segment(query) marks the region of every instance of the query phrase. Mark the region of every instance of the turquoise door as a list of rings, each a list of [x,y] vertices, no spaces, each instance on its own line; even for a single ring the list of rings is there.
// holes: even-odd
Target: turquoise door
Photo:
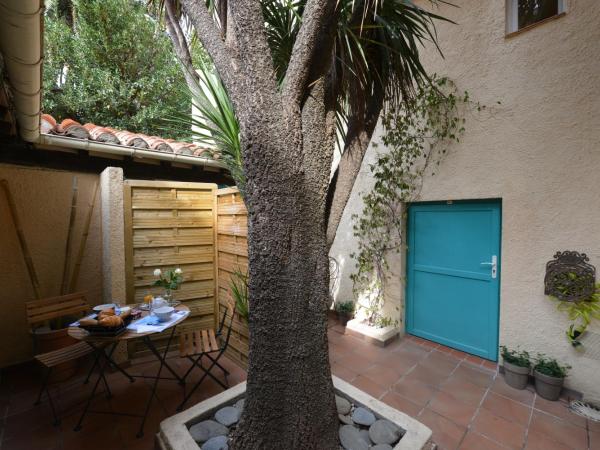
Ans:
[[[408,211],[408,225],[406,326],[408,333],[488,359],[497,361],[498,352],[501,204],[497,202],[483,202],[433,203],[411,204]]]

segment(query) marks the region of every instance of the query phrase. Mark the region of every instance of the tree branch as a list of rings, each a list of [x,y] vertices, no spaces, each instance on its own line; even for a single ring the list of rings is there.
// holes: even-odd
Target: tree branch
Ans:
[[[327,239],[328,247],[332,245],[346,205],[350,197],[352,190],[377,123],[384,101],[384,94],[383,87],[376,82],[373,94],[369,102],[366,113],[360,117],[354,116],[349,119],[346,145],[336,172],[329,186],[328,201]]]
[[[285,104],[299,107],[304,98],[313,63],[317,55],[321,58],[328,58],[319,50],[330,48],[335,35],[331,30],[331,22],[334,16],[336,0],[308,0],[302,18],[302,24],[295,42],[290,60],[283,84],[283,96]]]
[[[194,69],[191,55],[189,49],[187,40],[181,29],[177,15],[174,8],[173,0],[165,0],[165,23],[178,59],[179,59],[186,82],[186,83],[195,98],[201,94],[199,86],[199,79]]]
[[[203,1],[193,0],[180,0],[183,8],[186,14],[190,19],[202,44],[210,56],[218,72],[220,77],[231,96],[235,97],[238,91],[236,88],[236,76],[239,72],[238,68],[239,64],[228,50],[222,38],[219,30]]]

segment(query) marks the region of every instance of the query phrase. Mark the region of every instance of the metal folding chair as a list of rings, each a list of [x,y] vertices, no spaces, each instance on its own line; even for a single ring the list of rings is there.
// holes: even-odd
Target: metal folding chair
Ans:
[[[206,377],[210,377],[226,390],[229,387],[227,377],[229,373],[218,361],[225,352],[228,347],[235,310],[230,305],[224,312],[217,331],[210,329],[191,330],[181,334],[179,340],[179,349],[180,357],[189,359],[192,363],[191,367],[187,371],[182,378],[183,384],[194,368],[198,368],[204,372],[201,378],[187,394],[177,409],[180,412],[185,404],[200,385],[204,381]],[[221,369],[224,375],[225,383],[218,379],[211,371],[215,366]],[[202,360],[205,356],[210,361],[210,365],[207,369],[202,366]],[[229,324],[224,336],[224,325],[229,316]]]

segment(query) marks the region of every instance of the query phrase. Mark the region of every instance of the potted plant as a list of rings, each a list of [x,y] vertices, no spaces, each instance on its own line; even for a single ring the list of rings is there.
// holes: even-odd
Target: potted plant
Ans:
[[[335,302],[335,312],[336,310],[338,320],[342,326],[346,326],[347,322],[353,318],[355,307],[354,302],[350,301],[344,302]]]
[[[534,368],[535,385],[537,394],[545,399],[553,401],[558,400],[560,395],[565,378],[571,366],[561,364],[555,359],[542,354],[538,354]]]
[[[522,390],[527,386],[531,369],[531,362],[529,353],[526,351],[521,351],[508,349],[506,346],[501,346],[501,354],[503,359],[504,377],[506,383],[513,388]]]

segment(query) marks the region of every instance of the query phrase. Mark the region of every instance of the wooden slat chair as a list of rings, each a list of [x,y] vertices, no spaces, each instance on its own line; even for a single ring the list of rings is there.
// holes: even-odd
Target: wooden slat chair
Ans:
[[[229,306],[224,312],[218,328],[216,331],[212,328],[187,331],[179,335],[179,351],[180,357],[189,359],[192,363],[192,365],[182,378],[183,383],[194,368],[198,368],[204,372],[201,378],[185,397],[181,404],[176,409],[180,412],[185,404],[208,375],[226,390],[229,386],[227,378],[229,373],[218,361],[228,348],[235,311],[233,307]],[[224,383],[211,373],[212,369],[216,366],[222,370],[226,382]],[[207,370],[202,365],[202,358],[207,357],[211,363]],[[229,316],[229,323],[224,336],[224,325]]]
[[[37,353],[37,344],[35,340],[35,329],[51,320],[66,316],[82,316],[91,309],[83,293],[75,293],[66,295],[26,302],[27,319],[32,331],[34,339],[34,353]],[[44,379],[35,404],[38,405],[41,401],[43,393],[46,392],[52,411],[55,425],[59,425],[60,421],[57,415],[52,398],[48,389],[48,385],[53,368],[65,362],[74,360],[91,353],[94,350],[84,342],[79,342],[64,348],[49,352],[35,355],[34,357],[45,369]],[[86,381],[89,379],[89,373]]]

